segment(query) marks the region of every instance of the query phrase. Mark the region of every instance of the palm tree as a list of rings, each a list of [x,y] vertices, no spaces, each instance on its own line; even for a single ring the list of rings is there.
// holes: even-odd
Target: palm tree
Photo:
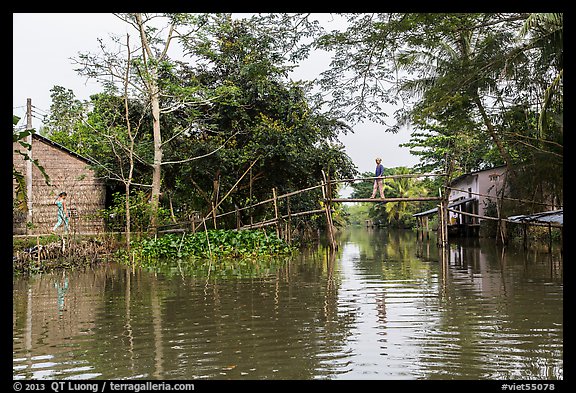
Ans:
[[[512,168],[512,160],[500,132],[493,122],[492,115],[487,109],[487,102],[497,102],[503,98],[503,86],[500,77],[505,66],[514,37],[513,30],[504,23],[499,23],[501,16],[489,14],[473,15],[453,15],[448,22],[437,20],[443,27],[439,32],[442,38],[436,42],[427,41],[422,46],[401,52],[397,59],[397,64],[412,75],[417,71],[416,78],[406,79],[399,84],[399,93],[422,97],[406,115],[405,120],[425,117],[437,124],[454,125],[453,132],[458,133],[463,118],[481,122],[508,168]]]
[[[528,42],[524,47],[525,52],[532,49],[537,49],[540,55],[537,61],[541,67],[555,70],[555,74],[545,91],[539,115],[538,124],[538,128],[541,137],[545,132],[547,124],[547,112],[553,101],[553,98],[560,96],[559,101],[563,103],[561,96],[563,83],[563,13],[534,13],[529,15],[524,24],[519,32],[519,37],[524,38],[528,38]],[[561,127],[562,130],[561,116],[559,116]]]
[[[427,190],[420,181],[412,177],[401,177],[399,178],[390,179],[385,182],[386,186],[384,191],[389,195],[393,195],[399,198],[407,198],[427,195]],[[395,222],[399,224],[409,222],[416,209],[416,203],[412,202],[403,202],[388,203],[385,208],[387,219],[389,224]],[[412,170],[406,167],[398,167],[393,170],[393,175],[399,175],[410,174]]]

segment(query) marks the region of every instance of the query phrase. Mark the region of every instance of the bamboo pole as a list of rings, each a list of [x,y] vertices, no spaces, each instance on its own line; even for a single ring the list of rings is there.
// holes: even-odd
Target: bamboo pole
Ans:
[[[290,199],[288,196],[287,201],[287,216],[288,214],[286,233],[287,238],[286,239],[289,244],[291,243],[291,234],[292,230],[291,225],[291,214]]]
[[[510,201],[525,203],[537,204],[547,206],[550,204],[548,203],[543,202],[539,202],[532,200],[520,199],[501,196],[500,197],[493,195],[485,194],[481,193],[473,192],[466,190],[450,187],[445,187],[450,190],[462,192],[467,194],[480,196],[485,197],[489,199],[498,199]]]
[[[240,227],[240,217],[239,210],[237,206],[235,206],[236,216],[236,228],[239,229]]]
[[[276,217],[271,219],[265,220],[257,223],[249,224],[240,227],[239,230],[244,230],[248,229],[259,228],[271,225],[275,225],[276,221]],[[307,215],[323,213],[326,209],[317,209],[315,210],[308,211],[293,213],[291,213],[291,217],[299,217]],[[286,219],[289,215],[283,215],[278,217],[280,219]]]
[[[415,177],[421,177],[442,176],[446,176],[446,173],[422,173],[418,174],[405,174],[389,175],[378,177],[353,178],[351,179],[342,179],[332,180],[331,183],[353,182],[356,181],[372,181],[377,178],[386,179],[404,178]]]
[[[327,178],[323,169],[322,174],[324,181],[322,190],[324,198],[324,204],[326,216],[326,220],[328,239],[330,243],[330,247],[332,250],[336,249],[336,244],[334,236],[333,229],[331,210],[331,200],[330,195],[328,192],[329,188],[328,187]]]
[[[244,177],[258,160],[261,157],[257,157],[252,163],[250,166],[242,175],[231,188],[221,200],[214,205],[214,202],[212,205],[212,211],[207,215],[213,214],[215,221],[216,217],[218,217],[215,212],[216,208],[218,208],[222,202],[226,199]],[[225,214],[230,214],[234,212],[232,211]],[[204,217],[203,220],[205,219]]]
[[[249,199],[250,205],[252,204],[253,192],[253,178],[252,167],[250,167],[249,178]],[[250,209],[249,213],[250,219],[250,224],[253,224],[253,209]]]
[[[443,247],[443,227],[444,229],[443,221],[443,217],[441,205],[437,205],[438,213],[438,229],[437,244],[439,247]]]
[[[329,200],[332,202],[340,202],[338,203],[347,202],[359,202],[378,203],[401,202],[431,201],[438,201],[443,198],[437,197],[401,197],[399,198],[333,198]]]
[[[439,195],[441,198],[439,206],[438,204],[439,223],[437,244],[442,248],[446,247],[448,242],[447,241],[448,237],[447,234],[448,230],[447,221],[447,213],[448,209],[447,204],[448,206],[446,195],[442,196],[442,192],[439,188]]]
[[[280,237],[279,227],[278,220],[278,210],[277,201],[276,188],[274,188],[272,189],[274,202],[275,220],[276,228],[276,233],[277,237]]]

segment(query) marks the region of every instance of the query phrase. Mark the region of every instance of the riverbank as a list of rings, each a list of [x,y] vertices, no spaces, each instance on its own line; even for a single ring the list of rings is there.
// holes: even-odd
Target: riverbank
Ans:
[[[290,255],[297,249],[278,237],[275,233],[262,230],[247,230],[243,231],[225,230],[210,230],[205,232],[174,234],[167,234],[160,236],[148,236],[140,234],[132,238],[130,252],[126,247],[124,234],[113,233],[92,235],[59,235],[53,234],[22,237],[15,237],[13,243],[13,274],[34,274],[56,269],[75,268],[92,265],[104,259],[112,259],[120,263],[134,267],[141,267],[151,270],[170,270],[173,261],[184,261],[193,275],[215,273],[221,271],[236,274],[249,271],[254,268],[265,269],[277,262],[277,257]]]
[[[109,234],[81,235],[66,235],[48,234],[13,238],[13,275],[32,274],[46,272],[56,269],[72,269],[95,264],[104,259],[111,257],[120,247],[122,243],[117,237]]]

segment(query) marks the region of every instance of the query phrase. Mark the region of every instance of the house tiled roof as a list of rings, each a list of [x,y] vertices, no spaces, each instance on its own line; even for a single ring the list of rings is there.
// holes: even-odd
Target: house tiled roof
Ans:
[[[41,141],[59,149],[75,157],[84,161],[89,164],[93,165],[97,164],[95,162],[90,159],[79,154],[53,141],[46,137],[36,133],[33,133],[32,136],[37,139]]]

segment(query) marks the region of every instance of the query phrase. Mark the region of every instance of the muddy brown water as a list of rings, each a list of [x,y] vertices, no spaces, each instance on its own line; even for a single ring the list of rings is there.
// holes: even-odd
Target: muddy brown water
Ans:
[[[13,279],[13,379],[159,379],[163,380],[240,379],[335,379],[382,379],[397,380],[452,379],[505,380],[563,380],[563,264],[560,252],[508,246],[504,249],[488,239],[452,241],[445,260],[440,257],[434,240],[419,242],[414,232],[381,229],[349,228],[339,235],[339,250],[332,254],[324,246],[310,247],[277,268],[248,278],[192,277],[175,268],[170,274],[137,269],[133,271],[121,265],[107,263],[83,270],[50,273]]]

